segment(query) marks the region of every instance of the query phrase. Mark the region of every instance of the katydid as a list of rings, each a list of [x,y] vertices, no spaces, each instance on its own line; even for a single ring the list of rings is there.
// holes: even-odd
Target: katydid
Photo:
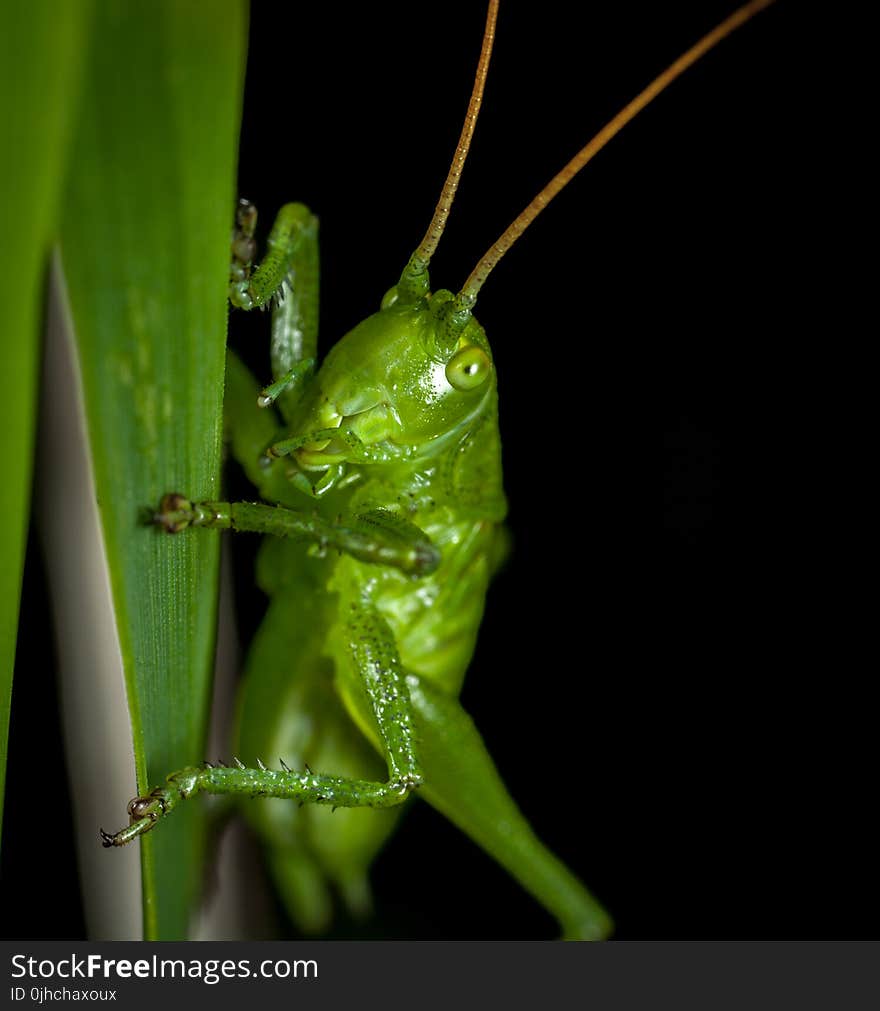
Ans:
[[[269,849],[271,866],[292,916],[306,930],[323,926],[331,886],[355,913],[366,907],[368,866],[394,826],[396,808],[416,791],[489,852],[559,920],[566,938],[601,939],[612,929],[609,917],[578,880],[539,842],[504,787],[479,734],[457,700],[479,631],[488,584],[506,553],[496,374],[490,344],[473,314],[476,298],[493,267],[540,211],[609,140],[681,72],[772,0],[752,0],[697,43],[623,109],[540,193],[480,260],[459,292],[431,291],[428,270],[452,205],[480,105],[494,36],[498,2],[491,1],[471,105],[446,184],[427,233],[377,311],[344,336],[317,366],[317,221],[303,204],[288,204],[279,211],[262,264],[254,268],[256,210],[245,201],[240,205],[233,237],[230,301],[240,309],[272,306],[272,383],[262,389],[237,358],[229,354],[226,405],[232,451],[264,501],[260,503],[196,502],[177,492],[162,497],[155,523],[174,535],[201,527],[267,533],[258,564],[258,580],[272,602],[250,651],[241,699],[235,765],[197,765],[171,774],[163,785],[129,803],[130,825],[114,834],[102,833],[105,846],[121,846],[153,828],[183,800],[199,792],[265,797],[248,812]]]

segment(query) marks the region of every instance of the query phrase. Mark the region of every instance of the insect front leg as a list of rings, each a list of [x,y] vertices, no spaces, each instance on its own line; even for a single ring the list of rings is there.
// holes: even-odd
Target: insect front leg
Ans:
[[[347,645],[348,667],[356,672],[362,698],[369,707],[385,753],[389,778],[384,783],[315,773],[308,769],[298,773],[284,766],[279,772],[258,762],[258,768],[249,768],[236,759],[235,767],[188,767],[170,775],[165,784],[129,802],[130,825],[114,834],[101,832],[104,847],[122,846],[150,830],[184,800],[198,793],[282,798],[336,807],[388,808],[401,804],[413,789],[421,785],[423,777],[416,751],[412,703],[392,632],[384,619],[366,602],[352,604],[343,635]]]
[[[256,208],[247,201],[240,201],[233,235],[229,298],[234,306],[245,309],[273,307],[271,351],[273,382],[261,391],[258,401],[261,408],[276,403],[288,421],[305,384],[313,373],[316,360],[319,284],[318,222],[306,206],[296,203],[285,204],[279,211],[268,239],[266,256],[256,269],[251,269],[257,243],[253,238],[257,215]]]
[[[407,574],[418,576],[430,574],[440,563],[440,553],[423,530],[398,515],[383,509],[370,510],[337,522],[330,522],[317,515],[282,507],[253,503],[204,502],[194,503],[175,492],[164,496],[153,521],[171,533],[178,533],[189,527],[216,528],[271,535],[312,542],[320,552],[332,547],[365,563],[394,567]]]

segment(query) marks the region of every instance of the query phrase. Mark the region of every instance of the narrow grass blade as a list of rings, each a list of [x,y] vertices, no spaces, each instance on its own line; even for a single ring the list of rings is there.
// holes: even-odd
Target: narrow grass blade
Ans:
[[[63,215],[62,256],[79,351],[88,429],[130,707],[139,787],[144,792],[172,770],[201,759],[209,704],[217,587],[218,539],[202,532],[170,538],[142,524],[142,514],[170,490],[206,499],[218,493],[228,261],[246,31],[245,9],[241,0],[201,4],[191,0],[162,0],[149,4],[100,4]],[[184,938],[193,899],[201,883],[204,840],[203,809],[197,805],[142,844],[146,939]],[[120,797],[120,825],[128,798]]]
[[[59,4],[54,0],[34,0],[25,4],[4,4],[0,37],[0,119],[3,125],[3,154],[0,158],[0,190],[4,195],[4,239],[0,246],[0,274],[11,286],[0,313],[0,535],[0,782],[0,826],[2,819],[9,715],[22,568],[29,506],[41,303],[49,249],[53,237],[59,193],[65,167],[65,155],[82,66],[90,2],[75,0]]]

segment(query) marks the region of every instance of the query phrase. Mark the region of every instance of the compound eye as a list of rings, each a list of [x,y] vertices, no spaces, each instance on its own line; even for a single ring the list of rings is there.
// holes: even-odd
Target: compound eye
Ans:
[[[472,345],[459,350],[446,365],[445,371],[446,377],[451,386],[460,391],[466,392],[476,389],[486,381],[491,371],[491,363],[487,355],[479,347]]]

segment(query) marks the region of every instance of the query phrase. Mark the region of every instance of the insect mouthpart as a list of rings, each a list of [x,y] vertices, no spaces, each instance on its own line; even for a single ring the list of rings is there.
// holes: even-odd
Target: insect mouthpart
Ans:
[[[324,469],[329,465],[341,462],[346,458],[346,445],[340,438],[309,443],[305,445],[294,453],[296,461],[302,468],[307,470]]]
[[[303,443],[295,452],[296,461],[306,470],[345,462],[364,463],[382,462],[389,454],[396,455],[388,440],[402,427],[389,403],[383,401],[339,418],[338,424],[332,426],[336,432],[321,431],[321,436],[330,436]],[[384,452],[379,446],[388,447]]]

